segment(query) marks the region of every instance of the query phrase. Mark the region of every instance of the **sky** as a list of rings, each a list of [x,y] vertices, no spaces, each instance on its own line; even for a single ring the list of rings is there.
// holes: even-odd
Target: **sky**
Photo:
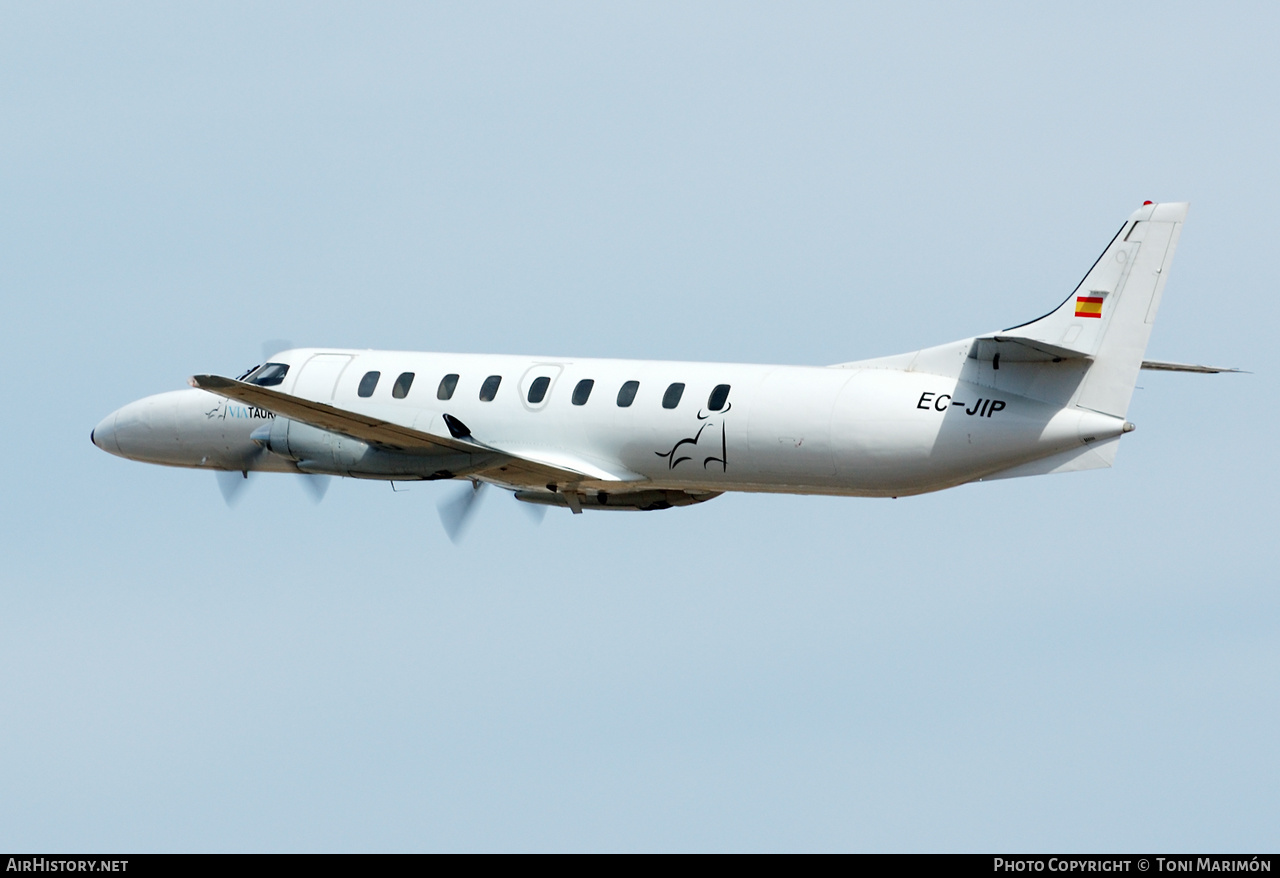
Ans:
[[[116,3],[0,4],[0,334],[10,371],[0,437],[8,462],[0,519],[0,849],[38,851],[1269,851],[1280,845],[1280,609],[1275,532],[1277,183],[1280,8],[1264,3]],[[89,444],[89,429],[115,408],[205,372],[235,374],[258,362],[267,339],[319,346],[824,365],[911,350],[1022,323],[1061,303],[1131,211],[1145,200],[1192,202],[1147,357],[1246,368],[1242,375],[1142,374],[1114,469],[983,483],[901,500],[731,494],[695,507],[648,513],[549,513],[539,525],[509,496],[490,490],[465,540],[449,542],[436,511],[460,486],[336,481],[318,505],[294,476],[258,475],[229,508],[212,475],[118,460]]]

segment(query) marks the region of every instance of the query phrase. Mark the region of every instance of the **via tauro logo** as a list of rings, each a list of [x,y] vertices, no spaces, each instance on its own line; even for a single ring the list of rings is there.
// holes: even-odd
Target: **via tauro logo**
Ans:
[[[229,404],[224,401],[221,401],[205,414],[207,419],[224,418],[262,420],[273,419],[277,416],[274,413],[255,406]]]
[[[229,405],[226,406],[224,418],[253,419],[261,420],[266,419],[274,419],[277,415],[264,409],[255,406]]]

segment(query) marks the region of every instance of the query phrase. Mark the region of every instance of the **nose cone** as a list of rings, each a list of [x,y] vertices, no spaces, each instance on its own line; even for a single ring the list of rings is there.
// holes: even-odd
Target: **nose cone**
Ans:
[[[202,390],[189,389],[154,395],[128,404],[105,418],[91,433],[93,443],[109,453],[133,460],[164,465],[221,469],[257,469],[271,466],[261,447],[250,438],[251,433],[268,420],[264,413],[246,406],[229,406],[221,398]],[[286,472],[292,465],[280,464]]]
[[[95,445],[112,454],[136,460],[160,463],[183,463],[178,440],[178,418],[183,391],[148,397],[131,403],[114,412],[97,425],[91,433],[91,438]]]
[[[97,425],[91,432],[91,441],[99,448],[112,454],[119,455],[121,454],[116,437],[116,422],[118,412],[112,412]]]

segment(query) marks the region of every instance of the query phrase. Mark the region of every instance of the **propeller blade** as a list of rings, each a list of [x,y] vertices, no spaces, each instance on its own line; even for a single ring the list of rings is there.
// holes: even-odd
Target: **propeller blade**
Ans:
[[[518,502],[518,504],[525,512],[532,521],[535,526],[540,525],[545,517],[548,507],[543,504],[539,504],[523,502]]]
[[[219,487],[227,507],[233,507],[241,497],[243,489],[247,483],[248,472],[219,470],[215,473],[217,477]]]
[[[306,473],[302,475],[304,485],[311,497],[314,503],[318,503],[322,501],[328,489],[330,483],[331,477],[326,475]]]
[[[438,504],[438,511],[443,525],[451,541],[458,543],[478,507],[477,503],[484,485],[481,481],[472,481],[471,485],[463,489],[450,499],[442,501]]]
[[[293,345],[291,341],[283,339],[268,339],[263,342],[262,347],[262,362],[266,362],[274,355],[286,350],[292,349]]]
[[[233,506],[239,500],[251,472],[259,458],[268,453],[264,447],[260,447],[246,454],[239,462],[240,469],[232,470],[220,470],[216,471],[220,490],[228,507]]]

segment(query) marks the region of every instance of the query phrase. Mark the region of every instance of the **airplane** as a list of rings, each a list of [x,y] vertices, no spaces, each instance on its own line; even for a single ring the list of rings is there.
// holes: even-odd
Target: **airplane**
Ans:
[[[702,503],[730,491],[888,497],[915,495],[979,481],[1111,467],[1121,437],[1135,428],[1125,417],[1140,369],[1210,373],[1240,370],[1143,360],[1189,205],[1146,202],[1127,219],[1074,291],[1048,315],[1010,328],[908,353],[823,367],[312,348],[284,350],[237,378],[195,374],[186,389],[146,397],[111,413],[91,431],[91,442],[104,451],[133,460],[241,475],[262,471],[392,481],[459,480],[499,486],[525,503],[584,510],[656,510]],[[446,526],[455,538],[471,504],[464,501]]]

